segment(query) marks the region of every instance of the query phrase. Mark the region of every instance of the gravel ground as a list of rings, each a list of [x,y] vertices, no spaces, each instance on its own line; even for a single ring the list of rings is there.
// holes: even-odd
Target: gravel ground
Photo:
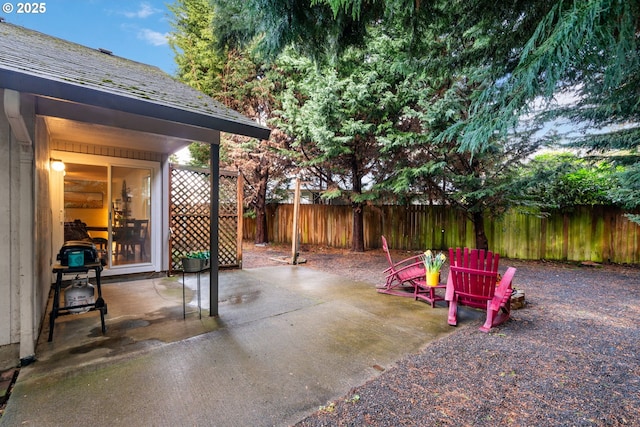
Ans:
[[[459,325],[454,333],[426,345],[420,353],[409,355],[368,383],[354,387],[348,395],[327,404],[297,425],[302,426],[550,426],[640,426],[640,268],[614,265],[592,266],[546,262],[529,262],[501,259],[500,272],[511,266],[518,268],[513,285],[526,294],[526,308],[512,311],[512,320],[486,334],[477,330],[482,320]],[[382,270],[387,266],[382,251],[369,251],[362,254],[326,248],[302,247],[300,253],[308,266],[370,283],[377,286],[383,282]],[[243,260],[244,268],[276,264],[275,258],[289,254],[290,248],[245,244]],[[398,260],[412,254],[394,252],[393,257]]]

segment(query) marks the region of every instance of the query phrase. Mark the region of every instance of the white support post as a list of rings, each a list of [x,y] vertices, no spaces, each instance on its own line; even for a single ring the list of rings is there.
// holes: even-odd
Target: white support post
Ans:
[[[34,272],[35,267],[34,254],[34,231],[35,227],[34,218],[34,156],[33,143],[20,109],[20,93],[13,90],[5,89],[3,98],[5,113],[10,125],[14,141],[16,141],[19,150],[18,185],[11,188],[16,190],[15,198],[19,201],[14,203],[15,197],[11,195],[12,210],[11,208],[12,222],[16,227],[17,233],[17,246],[18,274],[17,279],[19,291],[20,347],[20,360],[31,360],[35,354],[36,322],[36,314]]]

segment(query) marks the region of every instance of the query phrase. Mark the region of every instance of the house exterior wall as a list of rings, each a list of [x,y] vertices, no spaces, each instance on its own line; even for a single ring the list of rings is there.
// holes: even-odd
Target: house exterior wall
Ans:
[[[33,249],[34,286],[35,292],[34,297],[35,305],[33,315],[33,322],[34,336],[36,343],[43,322],[47,315],[47,306],[53,278],[52,269],[57,252],[52,245],[53,212],[51,207],[50,182],[50,159],[49,138],[44,121],[41,117],[35,117],[35,185],[34,192],[35,208],[34,213],[35,219],[33,241],[35,245]],[[30,356],[21,353],[21,359]]]
[[[0,251],[3,255],[0,259],[0,328],[0,369],[18,365],[21,360],[27,360],[34,357],[38,330],[42,314],[46,309],[46,297],[50,283],[50,274],[43,284],[40,280],[41,253],[35,253],[34,248],[38,246],[35,241],[35,205],[34,201],[35,187],[35,105],[34,98],[30,95],[1,90],[2,102],[0,106],[0,181],[8,184],[0,186]],[[23,129],[15,129],[17,119]],[[41,159],[41,163],[48,167],[48,162]],[[18,114],[14,107],[19,108]]]
[[[12,218],[11,214],[12,200],[11,196],[15,189],[15,184],[12,178],[15,174],[13,166],[16,162],[17,152],[12,148],[15,143],[12,137],[11,128],[4,109],[4,102],[0,102],[0,182],[9,184],[0,186],[0,243],[0,269],[0,326],[0,368],[6,368],[15,365],[15,360],[19,359],[19,331],[18,290],[11,278],[16,276],[16,267],[12,265],[12,258],[16,251],[15,244],[12,240]],[[4,91],[0,89],[0,100],[4,100]]]

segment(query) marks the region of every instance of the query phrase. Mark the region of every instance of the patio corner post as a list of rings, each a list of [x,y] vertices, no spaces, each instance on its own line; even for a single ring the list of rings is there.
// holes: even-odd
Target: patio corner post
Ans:
[[[219,188],[220,184],[219,151],[219,136],[218,143],[212,143],[210,146],[210,204],[210,269],[210,316],[218,316],[219,274]]]

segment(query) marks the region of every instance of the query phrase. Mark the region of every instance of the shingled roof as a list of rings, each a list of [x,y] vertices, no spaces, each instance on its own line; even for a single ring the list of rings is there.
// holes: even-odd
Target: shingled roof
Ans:
[[[0,21],[0,87],[47,97],[159,119],[207,129],[243,135],[267,140],[270,133],[269,129],[238,113],[225,107],[206,95],[176,80],[156,67],[119,57],[103,49],[90,48],[18,26]]]

